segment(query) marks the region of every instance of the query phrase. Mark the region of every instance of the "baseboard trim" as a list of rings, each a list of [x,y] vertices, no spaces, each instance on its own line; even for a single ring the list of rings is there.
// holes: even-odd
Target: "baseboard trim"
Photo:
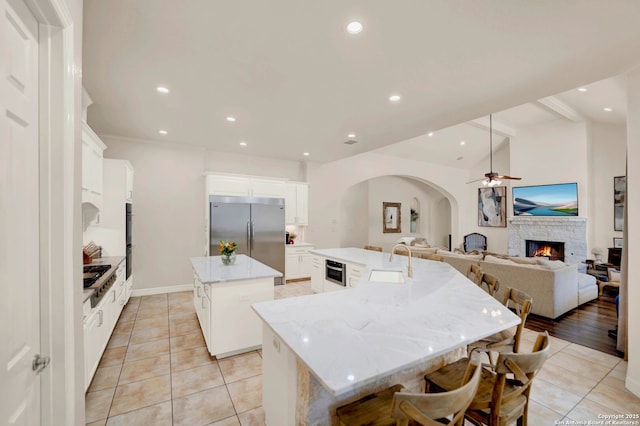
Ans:
[[[170,293],[188,291],[193,291],[193,284],[184,284],[186,285],[181,285],[161,287],[141,289],[133,289],[131,295],[133,297],[145,296]]]
[[[634,394],[640,398],[640,381],[638,381],[629,377],[629,375],[627,375],[626,382],[625,384],[627,389]]]

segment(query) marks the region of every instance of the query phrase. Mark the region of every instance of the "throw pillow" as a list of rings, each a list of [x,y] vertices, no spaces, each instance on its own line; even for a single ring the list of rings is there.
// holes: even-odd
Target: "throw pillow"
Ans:
[[[508,259],[501,258],[490,255],[486,255],[483,259],[487,262],[503,264],[512,264],[515,263]]]
[[[621,280],[621,275],[620,271],[610,268],[608,269],[609,278],[609,282],[620,282]]]
[[[536,261],[539,265],[544,267],[547,269],[552,270],[556,270],[562,268],[566,266],[564,262],[558,260],[554,261],[549,260],[541,257],[536,257]]]
[[[508,258],[512,261],[519,264],[533,265],[537,265],[538,264],[536,260],[536,258],[530,257],[522,257],[515,256]]]

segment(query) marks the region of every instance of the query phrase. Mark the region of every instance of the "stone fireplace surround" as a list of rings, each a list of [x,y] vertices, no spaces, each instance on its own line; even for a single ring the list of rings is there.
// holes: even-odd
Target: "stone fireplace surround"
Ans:
[[[564,242],[565,246],[564,253],[566,263],[579,265],[587,259],[586,218],[576,217],[553,217],[519,216],[508,219],[508,254],[512,256],[519,256],[524,257],[526,253],[526,240],[534,240]]]

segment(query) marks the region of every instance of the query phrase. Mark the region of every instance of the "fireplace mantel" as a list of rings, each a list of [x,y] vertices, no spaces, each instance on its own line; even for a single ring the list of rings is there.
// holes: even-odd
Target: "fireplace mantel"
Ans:
[[[517,216],[508,219],[508,232],[509,236],[508,249],[509,255],[520,256],[525,256],[526,250],[526,240],[540,240],[565,242],[565,263],[579,264],[585,261],[587,257],[586,218],[575,217]]]

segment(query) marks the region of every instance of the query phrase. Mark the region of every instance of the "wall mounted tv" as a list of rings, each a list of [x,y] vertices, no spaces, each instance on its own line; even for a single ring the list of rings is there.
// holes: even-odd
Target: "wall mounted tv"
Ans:
[[[512,187],[513,197],[513,204],[514,216],[578,216],[578,200],[577,183],[565,183],[563,184],[557,184],[533,186],[517,187]]]

